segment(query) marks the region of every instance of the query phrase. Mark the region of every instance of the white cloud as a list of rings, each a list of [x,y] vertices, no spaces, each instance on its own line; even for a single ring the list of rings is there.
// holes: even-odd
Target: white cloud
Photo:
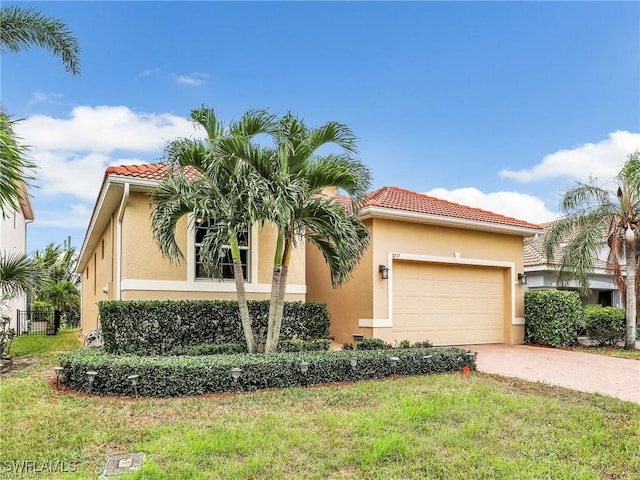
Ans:
[[[192,123],[188,119],[167,113],[158,114],[152,113],[137,113],[124,106],[78,106],[73,109],[69,118],[56,118],[45,115],[34,115],[16,125],[16,131],[25,143],[39,150],[55,150],[97,152],[108,153],[117,150],[147,152],[162,149],[166,142],[177,137],[190,136],[194,134]]]
[[[157,68],[153,69],[146,69],[139,73],[138,76],[141,77],[151,76],[156,74],[160,72],[161,70],[160,68]]]
[[[528,182],[557,177],[566,177],[582,182],[587,181],[590,177],[608,179],[615,177],[618,173],[627,156],[640,148],[640,133],[625,131],[617,131],[609,134],[608,138],[597,143],[588,143],[566,150],[561,150],[545,156],[540,163],[529,169],[517,170],[504,169],[499,173],[501,177],[513,179],[522,182]]]
[[[37,212],[37,225],[43,227],[74,228],[83,229],[87,228],[92,210],[87,206],[83,204],[73,204],[68,209],[63,211],[55,210],[41,210]]]
[[[515,192],[504,191],[485,193],[472,187],[449,190],[444,188],[436,188],[424,194],[438,198],[465,205],[485,210],[537,224],[554,220],[560,214],[549,211],[541,199],[532,195]]]
[[[46,93],[39,91],[37,91],[32,94],[32,97],[27,104],[31,105],[39,103],[57,104],[61,103],[58,101],[64,96],[59,93]]]
[[[58,118],[42,115],[36,115],[16,124],[16,133],[30,149],[29,155],[38,167],[36,172],[38,188],[33,191],[34,196],[53,196],[66,194],[88,201],[95,201],[106,167],[112,165],[148,163],[159,160],[167,141],[175,138],[193,136],[201,133],[195,131],[191,121],[168,113],[137,113],[124,106],[74,107],[69,118]]]
[[[194,73],[189,75],[179,75],[176,77],[176,81],[181,84],[186,85],[195,86],[204,84],[209,77],[209,74],[199,73]]]

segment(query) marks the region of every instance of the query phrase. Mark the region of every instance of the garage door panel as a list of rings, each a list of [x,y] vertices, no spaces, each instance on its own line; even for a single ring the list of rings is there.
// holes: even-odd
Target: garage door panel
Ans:
[[[393,330],[396,338],[406,338],[412,340],[430,340],[436,345],[446,345],[480,343],[499,343],[504,341],[504,275],[502,269],[412,262],[396,262],[393,271]]]

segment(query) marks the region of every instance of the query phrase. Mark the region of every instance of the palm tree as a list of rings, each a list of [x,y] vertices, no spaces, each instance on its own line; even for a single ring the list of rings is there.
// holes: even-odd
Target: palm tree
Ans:
[[[583,294],[589,292],[589,277],[593,270],[598,251],[604,238],[609,246],[608,269],[612,273],[625,300],[626,310],[625,349],[634,349],[636,337],[637,294],[636,275],[638,254],[640,253],[640,152],[630,155],[616,178],[619,185],[616,192],[609,191],[599,186],[592,180],[587,183],[581,183],[566,191],[560,205],[565,215],[553,225],[544,242],[548,258],[552,258],[554,250],[562,243],[566,242],[560,253],[559,272],[559,283],[564,284],[572,280],[577,281]],[[625,259],[626,277],[623,273],[621,258]]]
[[[79,59],[79,44],[61,20],[46,16],[34,9],[17,6],[0,8],[0,53],[4,54],[6,50],[16,52],[28,49],[34,45],[46,48],[61,59],[67,71],[75,75],[80,74]],[[10,118],[0,107],[0,210],[4,218],[7,208],[17,210],[23,194],[22,189],[32,178],[24,172],[34,169],[34,164],[25,158],[27,148],[19,144],[15,136]]]
[[[19,144],[14,133],[13,125],[14,123],[6,113],[0,110],[0,211],[3,217],[7,215],[7,210],[19,210],[20,206],[20,201],[24,199],[25,192],[24,185],[33,178],[25,172],[34,168],[34,164],[25,157],[26,147]]]
[[[253,145],[250,140],[258,134],[271,132],[274,124],[273,117],[265,111],[257,110],[247,112],[240,121],[233,124],[226,129],[216,116],[214,110],[204,106],[191,112],[191,117],[195,124],[201,126],[207,134],[206,140],[182,139],[170,142],[166,150],[166,176],[151,196],[154,207],[152,215],[152,232],[156,243],[165,257],[178,261],[184,257],[178,246],[175,236],[177,222],[186,215],[192,213],[195,221],[212,219],[213,223],[207,228],[199,248],[199,260],[214,276],[221,278],[220,258],[230,253],[239,306],[242,327],[248,351],[255,352],[255,344],[245,291],[244,276],[238,238],[242,231],[265,217],[265,204],[259,199],[265,195],[264,182],[259,182],[255,169],[249,168],[243,157],[252,158],[255,166],[265,161],[260,159],[267,150]]]
[[[17,52],[28,49],[34,45],[48,49],[56,56],[60,57],[67,71],[75,75],[80,74],[79,57],[79,46],[77,41],[71,34],[67,26],[61,20],[46,16],[34,9],[17,6],[0,8],[0,52],[6,49],[12,52]]]
[[[0,255],[0,298],[10,297],[29,292],[38,287],[44,280],[45,270],[32,259],[23,254],[2,252]]]
[[[288,113],[281,119],[275,136],[277,160],[271,164],[272,169],[266,176],[267,184],[271,189],[271,197],[278,199],[269,219],[278,226],[278,234],[273,273],[266,352],[276,351],[279,340],[289,265],[292,251],[296,242],[305,240],[318,247],[327,262],[334,288],[349,278],[369,244],[369,234],[365,225],[357,219],[357,206],[370,187],[371,181],[370,171],[362,162],[350,156],[356,152],[355,137],[349,127],[336,122],[329,122],[317,128],[307,128],[303,121]],[[351,203],[348,207],[333,198],[325,196],[322,192],[327,187],[339,188],[349,195]],[[331,144],[338,147],[342,153],[320,155],[317,150]]]
[[[34,296],[36,300],[49,303],[55,309],[56,318],[64,314],[68,321],[70,315],[78,315],[80,303],[80,292],[79,287],[80,277],[75,270],[77,257],[75,248],[70,246],[64,247],[50,243],[41,251],[37,250],[31,255],[34,261],[45,274],[46,280],[34,289]]]

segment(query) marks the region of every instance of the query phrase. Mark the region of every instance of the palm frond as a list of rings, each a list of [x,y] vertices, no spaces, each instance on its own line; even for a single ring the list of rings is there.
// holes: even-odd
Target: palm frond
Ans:
[[[331,186],[339,188],[343,190],[357,201],[364,197],[371,187],[371,174],[370,170],[364,163],[345,154],[341,155],[328,155],[320,157],[309,163],[305,172],[305,176],[309,184],[309,188],[314,191],[318,191],[323,188]]]
[[[16,6],[0,8],[0,48],[15,52],[22,50],[27,50],[34,45],[50,50],[55,56],[60,57],[67,71],[77,75],[81,72],[79,58],[80,48],[76,39],[65,24],[61,20],[46,16],[34,9]]]
[[[9,210],[20,210],[20,201],[24,201],[23,185],[29,185],[29,181],[34,177],[29,173],[35,169],[35,164],[28,160],[26,156],[28,149],[19,143],[14,133],[13,126],[14,123],[6,113],[0,111],[0,210],[5,218]]]
[[[612,202],[612,193],[597,185],[593,179],[586,183],[581,183],[574,187],[565,191],[560,206],[561,210],[567,215],[579,215],[589,211],[594,208],[604,207],[609,210],[618,209]]]
[[[45,280],[46,270],[33,259],[23,254],[4,252],[0,254],[0,293],[3,295],[13,296],[31,291],[41,285]]]
[[[343,206],[332,200],[315,198],[306,203],[304,208],[300,210],[295,229],[318,248],[322,254],[330,270],[331,281],[334,288],[349,279],[369,245],[369,232],[366,226],[352,213],[345,210]]]
[[[343,124],[336,122],[328,122],[322,126],[314,129],[309,132],[307,142],[310,152],[314,152],[321,147],[327,144],[333,143],[339,146],[347,152],[353,154],[357,153],[356,137],[350,128]]]

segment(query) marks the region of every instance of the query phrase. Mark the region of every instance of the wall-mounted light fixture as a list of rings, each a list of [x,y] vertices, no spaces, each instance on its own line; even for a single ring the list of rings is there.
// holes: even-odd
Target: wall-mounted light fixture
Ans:
[[[527,283],[527,277],[525,273],[518,273],[518,280],[520,284],[520,285],[525,286]]]
[[[102,288],[102,291],[104,294],[108,294],[109,292],[109,290],[108,285]]]
[[[387,278],[388,280],[388,274],[389,268],[384,265],[379,265],[379,271],[381,275],[381,278],[386,280]]]

